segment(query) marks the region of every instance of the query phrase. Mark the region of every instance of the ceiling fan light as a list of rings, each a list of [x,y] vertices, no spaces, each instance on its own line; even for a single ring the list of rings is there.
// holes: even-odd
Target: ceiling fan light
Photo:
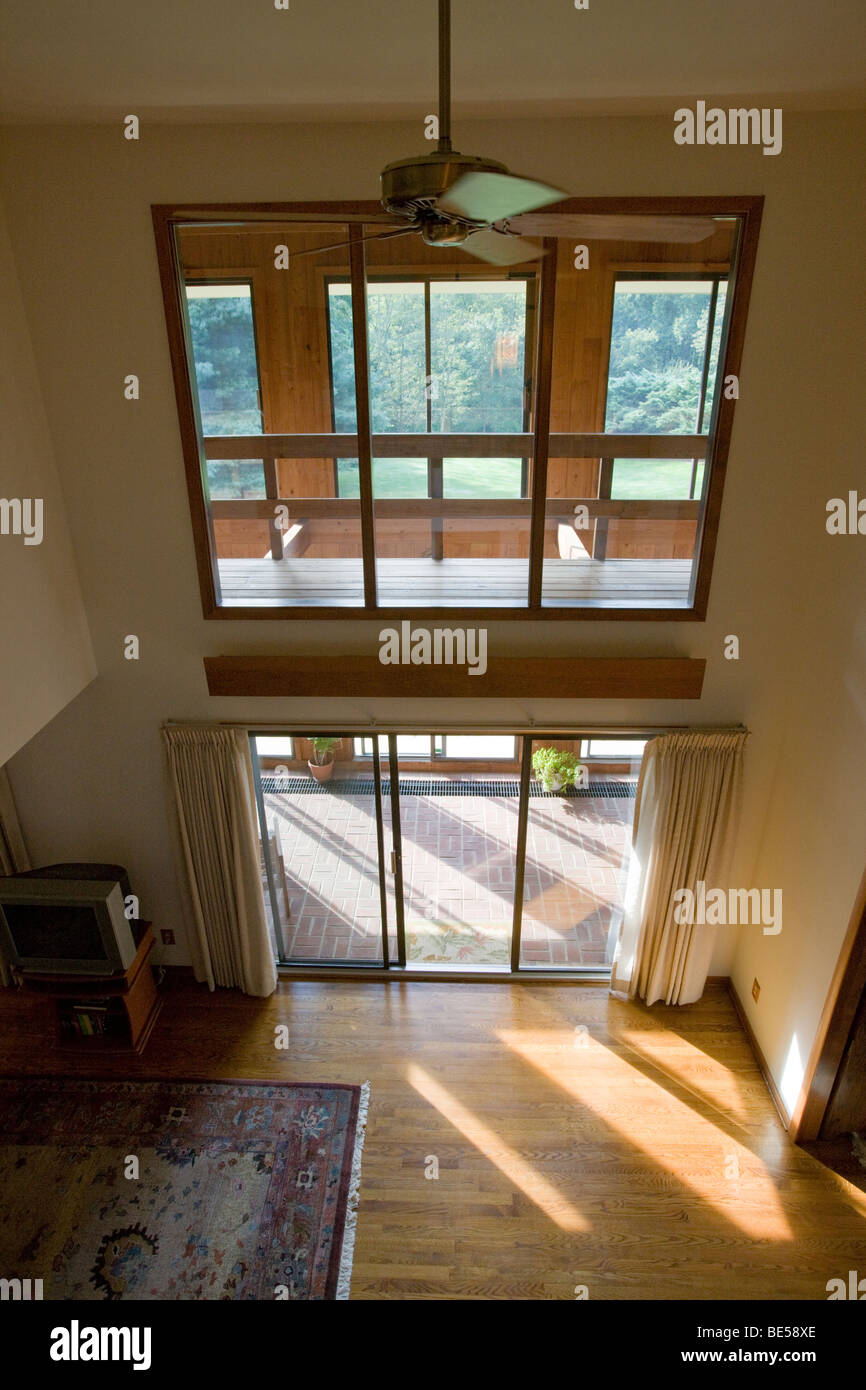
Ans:
[[[433,246],[455,246],[463,244],[471,230],[464,224],[458,222],[441,219],[429,218],[424,220],[421,227],[421,235],[426,244]]]

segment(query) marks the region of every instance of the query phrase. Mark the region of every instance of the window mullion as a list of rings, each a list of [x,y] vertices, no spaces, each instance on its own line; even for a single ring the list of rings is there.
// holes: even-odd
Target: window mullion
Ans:
[[[427,432],[432,432],[432,400],[433,394],[432,359],[431,286],[429,276],[424,282],[425,358],[426,412]],[[444,464],[441,458],[427,459],[427,490],[429,498],[441,498],[444,494],[443,476]],[[431,555],[434,560],[442,560],[444,553],[443,533],[444,523],[442,517],[432,517],[430,522],[431,532]]]
[[[713,280],[713,284],[708,312],[708,317],[698,411],[696,432],[700,434],[702,430],[705,412],[706,396],[712,352],[712,344],[717,306],[719,283],[719,277],[715,276]],[[693,460],[689,494],[690,499],[694,499],[697,475],[698,460]]]
[[[557,257],[557,240],[545,237],[544,246],[547,254],[541,265],[541,283],[536,367],[529,566],[528,607],[537,609],[541,607],[543,558],[546,517],[547,474],[550,433],[551,388]]]
[[[365,257],[362,225],[355,223],[349,226],[350,243],[349,248],[352,296],[352,311],[358,455],[364,600],[365,608],[377,607],[375,549],[375,532],[372,469],[372,441],[370,399]]]
[[[706,396],[712,350],[712,343],[717,305],[719,281],[719,277],[714,277],[712,284],[712,289],[708,312],[708,317],[705,341],[704,359],[699,400],[696,432],[701,433],[705,414]]]

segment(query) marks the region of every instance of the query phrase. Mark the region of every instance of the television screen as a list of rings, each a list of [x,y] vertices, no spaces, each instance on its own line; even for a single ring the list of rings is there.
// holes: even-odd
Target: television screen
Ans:
[[[95,911],[92,906],[68,904],[45,905],[31,904],[6,904],[3,910],[19,957],[35,959],[79,960],[97,960],[105,957],[106,953]]]
[[[0,878],[0,946],[14,967],[27,973],[108,975],[124,971],[133,962],[138,946],[126,911],[121,879],[89,877],[111,866],[51,865],[45,870]]]

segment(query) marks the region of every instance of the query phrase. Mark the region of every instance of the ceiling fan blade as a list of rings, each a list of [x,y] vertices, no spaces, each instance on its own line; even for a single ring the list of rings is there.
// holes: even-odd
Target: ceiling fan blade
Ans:
[[[518,176],[493,172],[468,172],[461,177],[438,199],[437,208],[443,212],[455,214],[477,221],[493,222],[560,201],[570,195],[562,190]]]
[[[720,224],[712,218],[695,216],[683,216],[612,214],[577,214],[565,213],[561,215],[528,212],[507,218],[510,228],[522,234],[586,239],[681,243],[695,243],[705,240],[715,232]]]
[[[547,253],[544,248],[524,238],[505,234],[487,229],[469,235],[461,247],[477,258],[494,265],[511,265],[539,259]]]

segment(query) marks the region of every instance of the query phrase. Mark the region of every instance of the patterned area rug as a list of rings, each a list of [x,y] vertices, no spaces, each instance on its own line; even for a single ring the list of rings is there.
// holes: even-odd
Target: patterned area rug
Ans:
[[[348,1298],[369,1085],[163,1081],[116,1081],[21,1078],[0,1080],[0,1272],[5,1278],[42,1279],[44,1299],[334,1300]]]
[[[510,966],[511,924],[486,924],[477,926],[429,921],[409,923],[406,926],[407,958],[414,962],[457,964],[469,966]]]

